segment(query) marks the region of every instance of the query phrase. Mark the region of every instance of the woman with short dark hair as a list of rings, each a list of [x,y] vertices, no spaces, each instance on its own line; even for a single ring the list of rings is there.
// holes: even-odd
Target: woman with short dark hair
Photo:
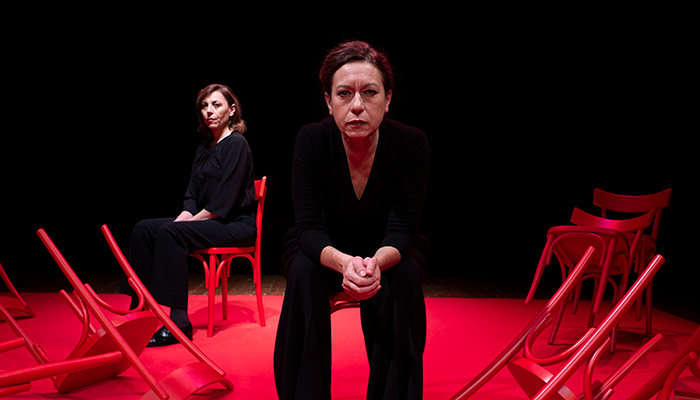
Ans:
[[[422,358],[426,334],[426,315],[421,283],[427,272],[427,240],[418,234],[418,225],[427,185],[429,162],[428,142],[422,131],[385,118],[393,95],[393,78],[387,57],[364,42],[355,41],[339,45],[327,55],[319,74],[330,116],[320,122],[302,127],[296,140],[292,171],[292,197],[295,214],[295,227],[287,232],[283,259],[287,283],[276,340],[274,362],[277,392],[280,399],[330,399],[331,390],[330,295],[343,291],[361,302],[362,326],[370,368],[367,399],[422,399],[423,371]]]

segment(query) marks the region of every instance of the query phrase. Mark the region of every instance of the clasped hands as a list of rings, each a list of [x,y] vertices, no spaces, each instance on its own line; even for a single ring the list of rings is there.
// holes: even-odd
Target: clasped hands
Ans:
[[[342,286],[345,292],[357,300],[365,300],[374,296],[381,288],[380,282],[381,280],[381,270],[374,257],[363,258],[359,257],[352,257],[347,260],[343,266],[343,279]]]

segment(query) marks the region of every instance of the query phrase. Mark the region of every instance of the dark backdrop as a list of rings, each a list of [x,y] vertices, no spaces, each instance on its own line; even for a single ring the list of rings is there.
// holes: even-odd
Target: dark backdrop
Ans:
[[[198,89],[215,82],[229,85],[238,93],[249,128],[247,136],[255,158],[256,178],[267,176],[269,189],[263,232],[263,274],[281,274],[282,233],[293,223],[289,178],[293,145],[299,127],[328,115],[316,73],[327,50],[344,39],[362,39],[387,52],[399,75],[389,116],[425,131],[431,144],[431,180],[421,228],[433,241],[433,276],[518,279],[528,286],[550,226],[567,224],[573,207],[597,213],[591,202],[594,187],[625,194],[646,194],[673,187],[671,206],[664,211],[658,250],[669,259],[659,275],[659,291],[697,304],[687,277],[695,266],[690,230],[698,170],[689,139],[690,129],[683,124],[691,105],[683,99],[689,78],[683,26],[652,16],[640,21],[624,16],[574,19],[568,14],[535,20],[497,13],[450,19],[408,19],[396,14],[371,28],[329,19],[273,20],[252,24],[241,19],[228,30],[187,21],[156,22],[127,18],[111,21],[101,19],[25,24],[38,35],[26,35],[19,29],[11,34],[4,58],[11,68],[5,75],[5,130],[2,135],[2,211],[0,261],[10,274],[17,277],[56,276],[58,270],[34,232],[44,227],[77,271],[118,271],[98,228],[107,223],[126,253],[132,227],[140,219],[178,214],[194,151],[203,138],[196,132],[195,97]]]

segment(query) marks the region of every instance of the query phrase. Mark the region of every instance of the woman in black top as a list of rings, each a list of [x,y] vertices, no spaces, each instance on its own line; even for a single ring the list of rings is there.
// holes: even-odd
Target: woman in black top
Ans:
[[[423,238],[418,235],[419,219],[427,185],[429,154],[427,139],[421,131],[385,118],[391,100],[393,84],[391,70],[385,57],[364,42],[349,42],[339,46],[326,57],[320,73],[331,118],[303,127],[297,136],[292,173],[292,189],[296,227],[287,234],[283,261],[287,278],[287,285],[277,335],[274,361],[277,390],[280,399],[330,399],[331,360],[329,295],[342,291],[361,301],[362,325],[370,368],[367,399],[422,399],[422,360],[426,331],[425,308],[420,282],[427,272],[427,255]]]
[[[229,87],[222,85],[210,85],[200,91],[197,97],[197,105],[200,130],[208,139],[197,148],[192,168],[189,185],[185,194],[183,210],[177,218],[160,218],[141,221],[134,227],[128,259],[136,273],[158,302],[171,308],[171,318],[182,331],[191,338],[193,329],[187,315],[188,293],[188,256],[194,249],[223,246],[247,246],[253,244],[256,236],[253,160],[249,146],[243,135],[246,129],[241,113],[240,102]],[[177,339],[163,326],[155,333],[148,346],[161,346],[177,343]],[[136,302],[134,293],[125,281],[121,291],[132,296],[132,306]]]

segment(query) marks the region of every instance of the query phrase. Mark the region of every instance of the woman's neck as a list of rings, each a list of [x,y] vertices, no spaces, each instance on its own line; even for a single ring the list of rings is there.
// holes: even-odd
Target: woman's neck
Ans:
[[[213,139],[211,145],[211,147],[215,146],[216,144],[232,133],[232,129],[231,131],[228,127],[224,129],[216,132],[212,131],[212,135]]]
[[[373,158],[374,153],[375,153],[378,141],[379,132],[378,130],[365,138],[351,138],[343,135],[343,143],[349,160],[354,163],[360,163],[368,158]]]

